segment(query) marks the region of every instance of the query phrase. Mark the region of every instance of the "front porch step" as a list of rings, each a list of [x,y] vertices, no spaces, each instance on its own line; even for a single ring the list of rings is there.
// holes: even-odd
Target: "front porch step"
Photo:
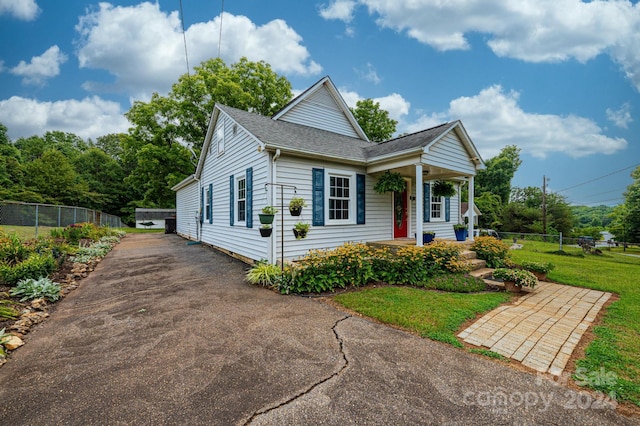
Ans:
[[[476,277],[478,277],[486,280],[488,278],[492,277],[494,269],[483,267],[478,269],[470,271],[469,275]]]
[[[486,262],[485,260],[477,259],[472,259],[467,261],[467,264],[471,266],[471,271],[475,271],[486,268]]]
[[[462,258],[468,260],[477,259],[477,255],[475,251],[467,250],[463,250],[460,255]]]

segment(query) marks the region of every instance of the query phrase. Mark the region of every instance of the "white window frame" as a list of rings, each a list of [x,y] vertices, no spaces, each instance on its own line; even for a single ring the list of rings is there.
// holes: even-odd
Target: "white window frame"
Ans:
[[[435,197],[432,195],[430,195],[430,206],[429,213],[431,222],[445,222],[445,204],[444,197]],[[435,213],[434,205],[439,205],[439,213],[440,213],[439,217],[434,217],[434,211]],[[433,194],[434,183],[431,183],[430,194]]]
[[[209,221],[211,219],[212,211],[212,207],[210,204],[211,196],[209,187],[207,187],[205,191],[205,200],[204,205],[205,203],[205,221]]]
[[[325,198],[324,202],[325,212],[325,225],[347,225],[356,224],[357,209],[356,200],[357,191],[356,184],[356,171],[349,171],[333,169],[325,169],[325,174],[324,178],[325,186]],[[349,203],[348,214],[350,219],[330,219],[330,212],[329,208],[331,195],[331,177],[347,178],[349,182],[349,196],[346,198]]]
[[[247,192],[246,181],[246,175],[237,176],[235,184],[235,208],[236,222],[238,223],[245,224],[246,222]],[[240,212],[241,212],[240,205],[241,202],[244,202],[244,213],[241,217]],[[241,188],[240,183],[244,181],[243,188]],[[244,193],[244,197],[240,197],[241,193]]]
[[[217,150],[218,155],[222,155],[224,153],[225,147],[225,135],[224,124],[225,123],[221,122],[216,132]]]

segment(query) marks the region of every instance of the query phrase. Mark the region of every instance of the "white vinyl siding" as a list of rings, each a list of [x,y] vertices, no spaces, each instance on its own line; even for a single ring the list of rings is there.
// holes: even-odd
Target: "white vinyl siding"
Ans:
[[[195,181],[177,191],[176,196],[176,233],[188,239],[194,240],[198,240],[198,234],[200,202],[199,192],[200,192],[199,182]]]
[[[434,144],[430,147],[428,152],[422,155],[422,161],[426,164],[439,167],[446,169],[451,170],[463,175],[475,175],[475,166],[471,161],[468,153],[462,142],[454,131],[450,131]]]
[[[292,109],[278,119],[280,120],[290,122],[329,131],[351,137],[360,138],[351,123],[345,116],[342,110],[338,105],[326,87],[324,86],[308,98],[303,100]]]
[[[366,223],[361,225],[355,224],[356,213],[355,200],[351,210],[353,222],[340,225],[335,225],[327,223],[329,215],[325,204],[325,226],[311,226],[306,239],[296,240],[291,229],[299,221],[312,224],[312,168],[325,168],[325,201],[328,196],[327,170],[338,171],[343,174],[353,174],[351,192],[355,193],[356,189],[355,175],[359,173],[364,174],[364,168],[346,166],[342,164],[305,160],[283,155],[278,161],[276,181],[281,184],[296,186],[296,195],[305,199],[307,207],[303,208],[301,216],[293,217],[285,210],[284,219],[284,236],[285,258],[291,260],[304,255],[312,248],[317,249],[330,249],[335,248],[347,242],[362,242],[388,240],[393,238],[393,229],[392,216],[390,216],[391,194],[379,194],[372,190],[376,180],[370,176],[365,176],[366,194]],[[276,259],[280,259],[280,214],[275,217],[273,238],[277,238],[276,251]],[[286,189],[284,199],[286,209],[289,201],[293,194],[293,189]]]
[[[201,178],[202,182],[212,183],[213,190],[212,199],[213,210],[212,211],[213,219],[210,225],[206,220],[203,226],[201,240],[205,243],[254,260],[268,258],[271,238],[264,238],[260,237],[258,214],[263,206],[271,204],[264,189],[266,183],[270,181],[269,170],[269,154],[265,152],[259,152],[257,140],[239,127],[236,127],[236,135],[233,134],[233,121],[221,111],[214,135],[221,127],[225,129],[225,144],[224,155],[216,155],[215,151],[205,159]],[[253,168],[253,228],[246,228],[246,220],[241,224],[236,221],[234,226],[230,226],[230,177],[234,175],[234,215],[238,215],[237,200],[238,187],[237,178],[245,178],[248,167]],[[222,126],[223,121],[226,125]]]

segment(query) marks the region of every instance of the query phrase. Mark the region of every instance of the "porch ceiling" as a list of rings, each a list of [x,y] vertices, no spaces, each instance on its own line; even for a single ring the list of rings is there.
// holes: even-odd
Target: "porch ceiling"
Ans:
[[[423,164],[423,180],[446,179],[463,178],[467,176],[457,171],[450,170],[435,166]],[[415,179],[415,165],[406,165],[395,167],[391,167],[380,172],[374,173],[374,176],[379,176],[387,170],[400,173],[403,177]]]

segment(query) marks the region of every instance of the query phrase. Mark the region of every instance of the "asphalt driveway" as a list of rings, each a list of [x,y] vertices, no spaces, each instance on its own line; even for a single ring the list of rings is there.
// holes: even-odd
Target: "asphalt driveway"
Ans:
[[[230,424],[512,424],[612,425],[637,424],[637,420],[624,417],[594,396],[580,394],[546,380],[443,345],[345,314],[314,299],[280,295],[244,283],[245,264],[204,246],[190,245],[175,235],[139,234],[126,237],[71,294],[57,304],[50,318],[27,335],[27,344],[14,352],[9,362],[0,369],[0,423],[9,425]]]

